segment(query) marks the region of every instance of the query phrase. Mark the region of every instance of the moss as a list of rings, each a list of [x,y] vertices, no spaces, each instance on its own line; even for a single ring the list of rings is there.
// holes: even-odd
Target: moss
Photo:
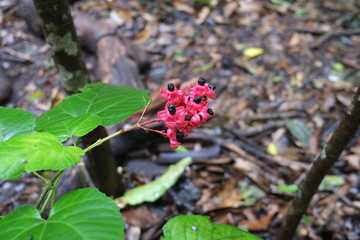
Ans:
[[[45,24],[45,29],[46,27],[47,32],[56,32],[57,28],[57,26],[55,24],[51,23],[47,24]]]
[[[69,20],[69,15],[68,14],[64,14],[62,15],[62,19],[64,22],[68,22]]]
[[[70,56],[76,56],[79,50],[75,41],[72,40],[72,37],[70,31],[63,36],[62,37],[57,35],[53,33],[50,33],[47,37],[47,42],[51,45],[53,53],[54,52],[64,51]]]
[[[354,103],[352,103],[348,106],[347,110],[347,114],[350,115],[352,115],[352,113],[354,109],[355,106]]]
[[[327,147],[324,147],[321,152],[320,157],[321,160],[324,161],[327,159],[326,148]]]
[[[60,65],[58,65],[58,69],[61,79],[62,85],[66,91],[71,92],[75,92],[80,88],[84,86],[88,81],[87,73],[85,71],[85,73],[79,70],[73,71],[74,72],[68,71],[66,70],[64,66]]]

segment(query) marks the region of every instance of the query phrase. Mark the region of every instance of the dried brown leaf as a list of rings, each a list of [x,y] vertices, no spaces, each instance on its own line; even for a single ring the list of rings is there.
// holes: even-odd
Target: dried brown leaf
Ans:
[[[230,1],[230,2],[224,5],[223,9],[223,13],[226,18],[228,18],[235,12],[238,7],[238,3],[235,1]]]
[[[206,6],[207,7],[203,7],[200,11],[198,15],[198,17],[195,21],[196,24],[200,24],[204,23],[204,22],[208,16],[210,12],[210,8]]]

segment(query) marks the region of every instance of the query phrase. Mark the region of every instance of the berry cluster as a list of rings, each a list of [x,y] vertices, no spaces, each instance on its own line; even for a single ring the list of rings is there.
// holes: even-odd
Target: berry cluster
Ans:
[[[183,139],[194,128],[198,127],[202,124],[206,123],[207,119],[213,116],[214,112],[208,106],[207,98],[211,98],[212,99],[216,97],[214,91],[216,87],[213,85],[206,83],[205,77],[200,77],[197,84],[193,87],[187,86],[191,93],[187,96],[184,88],[177,89],[172,83],[169,83],[166,91],[160,89],[161,95],[164,99],[169,100],[166,104],[165,110],[158,112],[158,117],[165,125],[167,127],[166,134],[170,141],[170,146],[174,149],[178,147]]]

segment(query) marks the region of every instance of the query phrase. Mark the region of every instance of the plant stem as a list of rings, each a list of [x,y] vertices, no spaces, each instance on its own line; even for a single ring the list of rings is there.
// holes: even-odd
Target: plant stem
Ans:
[[[52,178],[48,181],[45,179],[46,180],[45,185],[42,192],[36,205],[36,208],[40,210],[40,211],[47,205],[47,201],[48,195],[49,195],[53,194],[49,191],[53,191],[54,187],[54,183],[57,182],[60,177],[64,171],[65,170],[61,170],[57,172],[56,172]]]
[[[119,130],[119,131],[104,138],[98,140],[94,143],[85,149],[84,150],[85,153],[98,146],[114,137],[119,135],[137,128],[143,128],[143,126],[154,122],[161,121],[158,119],[154,119],[143,123],[137,123],[132,126],[128,128]]]
[[[33,174],[37,177],[43,182],[46,184],[48,183],[48,180],[46,179],[36,172],[33,172]]]
[[[343,118],[327,144],[322,150],[318,157],[314,161],[297,193],[294,198],[289,204],[288,213],[282,225],[276,240],[287,240],[292,239],[297,227],[313,196],[317,191],[320,184],[329,170],[338,159],[340,155],[347,145],[349,141],[353,138],[359,127],[360,121],[360,86],[358,88],[349,107],[348,107],[347,112]]]
[[[50,189],[50,191],[47,195],[46,199],[45,199],[43,204],[42,205],[40,210],[39,211],[40,215],[41,214],[45,211],[47,204],[48,206],[49,201],[52,197],[54,192],[53,189]]]

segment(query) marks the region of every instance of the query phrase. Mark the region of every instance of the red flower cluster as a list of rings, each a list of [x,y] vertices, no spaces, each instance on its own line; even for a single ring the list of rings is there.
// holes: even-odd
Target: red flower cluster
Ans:
[[[212,99],[216,97],[214,91],[216,87],[213,85],[207,83],[204,77],[200,77],[197,84],[193,87],[187,86],[191,93],[187,96],[184,88],[177,89],[172,83],[169,83],[166,91],[160,89],[161,95],[164,99],[169,100],[166,104],[165,110],[158,112],[158,118],[162,121],[168,129],[166,131],[166,135],[170,140],[170,144],[173,149],[177,148],[184,137],[186,137],[192,129],[198,127],[202,124],[206,123],[207,119],[213,116],[214,112],[208,106],[207,98],[211,98]]]

